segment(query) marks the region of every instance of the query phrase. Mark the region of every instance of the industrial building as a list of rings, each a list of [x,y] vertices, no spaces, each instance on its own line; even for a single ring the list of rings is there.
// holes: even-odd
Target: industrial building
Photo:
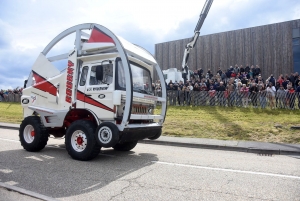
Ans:
[[[263,77],[267,78],[271,74],[277,76],[280,74],[289,74],[293,72],[300,72],[300,19],[290,21],[254,27],[218,33],[200,36],[195,47],[191,52],[189,59],[188,65],[191,70],[202,68],[205,72],[210,69],[215,73],[220,66],[222,70],[226,70],[231,66],[236,64],[245,66],[247,65],[259,65],[261,69]],[[183,55],[185,46],[191,39],[187,38],[173,41],[155,44],[155,56],[162,70],[173,68],[181,69]]]

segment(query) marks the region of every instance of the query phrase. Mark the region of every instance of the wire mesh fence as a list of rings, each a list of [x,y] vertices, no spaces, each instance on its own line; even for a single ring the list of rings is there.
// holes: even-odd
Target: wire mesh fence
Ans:
[[[195,106],[212,106],[235,107],[241,107],[266,108],[295,109],[300,109],[300,93],[293,91],[278,90],[274,95],[266,93],[266,91],[254,93],[248,92],[243,93],[239,91],[234,91],[230,92],[226,91],[217,91],[213,90],[209,91],[185,91],[167,90],[167,104],[173,106],[182,106],[186,105]],[[7,94],[9,95],[0,96],[0,101],[5,102],[20,102],[21,98],[21,94]],[[155,91],[155,96],[161,96],[161,91]]]
[[[300,109],[300,93],[293,91],[278,91],[274,94],[270,94],[266,91],[259,92],[253,93],[249,92],[231,91],[233,92],[223,91],[217,91],[213,90],[209,91],[180,91],[169,90],[167,93],[167,99],[168,105],[179,106],[187,105],[196,106],[213,106],[234,107],[238,107],[269,108],[295,109]]]
[[[21,100],[21,95],[19,94],[3,94],[3,96],[0,96],[0,102],[20,102]]]

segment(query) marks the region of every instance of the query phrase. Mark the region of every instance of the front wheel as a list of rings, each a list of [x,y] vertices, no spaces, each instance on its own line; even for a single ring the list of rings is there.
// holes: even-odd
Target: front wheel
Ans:
[[[137,145],[138,141],[134,141],[130,142],[118,143],[113,147],[115,149],[113,150],[122,151],[129,151],[131,150]]]
[[[22,122],[20,126],[19,132],[19,136],[21,144],[25,150],[32,152],[36,152],[41,150],[47,145],[48,137],[49,136],[48,131],[41,122],[40,117],[36,116],[27,116]]]
[[[97,139],[99,146],[107,148],[112,147],[117,144],[117,143],[119,140],[119,132],[118,128],[114,123],[110,122],[102,122],[98,127],[96,131]]]
[[[161,136],[162,132],[161,128],[154,136],[147,138],[151,140],[156,140],[157,139]]]
[[[78,120],[74,122],[73,122],[66,132],[66,135],[65,142],[68,153],[73,159],[78,160],[85,161],[90,160],[94,158],[99,154],[101,147],[97,145],[94,133],[96,128],[94,124],[92,122],[85,120]]]

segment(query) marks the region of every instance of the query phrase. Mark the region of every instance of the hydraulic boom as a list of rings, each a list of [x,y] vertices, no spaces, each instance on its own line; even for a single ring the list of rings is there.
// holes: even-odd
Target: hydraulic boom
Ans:
[[[213,2],[213,0],[206,0],[206,1],[203,8],[201,13],[197,24],[194,31],[194,35],[190,42],[186,45],[183,58],[182,65],[182,71],[185,71],[182,73],[188,73],[188,64],[187,66],[190,50],[194,48],[195,45],[200,34],[200,30],[208,13],[211,6]]]

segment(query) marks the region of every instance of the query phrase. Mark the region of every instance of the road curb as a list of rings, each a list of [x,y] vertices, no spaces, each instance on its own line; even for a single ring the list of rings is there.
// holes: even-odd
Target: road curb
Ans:
[[[20,193],[21,194],[29,196],[35,198],[47,201],[58,201],[57,199],[50,197],[37,193],[31,191],[18,187],[10,185],[0,182],[0,187],[2,187],[8,190]]]
[[[255,153],[261,155],[274,155],[272,154],[279,155],[300,155],[300,152],[294,151],[286,151],[278,149],[261,149],[242,147],[226,146],[218,145],[200,144],[186,143],[165,141],[153,140],[140,140],[139,143],[150,144],[163,145],[181,147],[195,148],[212,149],[217,150],[234,151],[251,153]]]
[[[11,126],[0,125],[0,128],[14,130],[19,130],[19,127],[15,127]]]

